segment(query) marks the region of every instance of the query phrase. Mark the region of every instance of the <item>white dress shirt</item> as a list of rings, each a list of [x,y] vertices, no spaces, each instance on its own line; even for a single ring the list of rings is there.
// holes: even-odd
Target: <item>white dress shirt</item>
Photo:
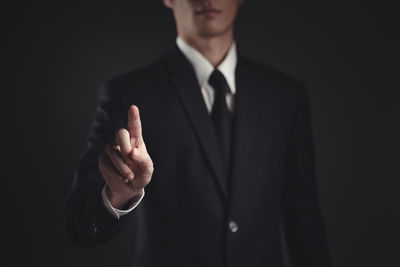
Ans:
[[[212,108],[214,101],[215,92],[213,88],[209,85],[208,81],[214,69],[213,65],[197,50],[187,44],[183,39],[178,36],[176,40],[177,45],[182,52],[192,65],[194,69],[207,109],[211,113]],[[230,49],[221,63],[216,67],[224,76],[228,84],[230,89],[230,93],[226,94],[226,101],[228,109],[232,112],[234,108],[233,101],[233,96],[236,92],[235,73],[237,62],[237,56],[236,45],[237,44],[233,43]]]
[[[213,65],[197,50],[186,43],[183,39],[178,36],[176,40],[177,46],[192,65],[202,94],[206,106],[209,113],[211,113],[215,95],[215,91],[208,82],[210,76],[214,69]],[[233,112],[234,108],[233,96],[236,92],[235,74],[237,62],[237,54],[235,41],[234,41],[222,62],[216,67],[224,76],[230,88],[230,93],[226,93],[226,100],[227,106],[230,112]],[[123,215],[125,215],[132,211],[140,202],[144,196],[144,188],[139,195],[137,200],[126,210],[122,210],[112,207],[105,190],[106,186],[104,186],[102,192],[101,191],[103,201],[106,208],[114,217],[118,219]]]

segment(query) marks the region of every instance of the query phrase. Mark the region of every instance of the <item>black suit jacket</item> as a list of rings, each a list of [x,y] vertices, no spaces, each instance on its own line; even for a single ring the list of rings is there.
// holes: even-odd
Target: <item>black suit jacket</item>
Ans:
[[[128,215],[117,220],[108,213],[104,207],[100,194],[104,182],[98,170],[98,157],[108,143],[113,142],[116,130],[127,126],[127,108],[134,103],[140,108],[144,139],[149,153],[153,160],[155,169],[151,183],[145,188],[146,196],[133,213],[137,213],[138,225],[136,240],[138,244],[136,266],[230,266],[235,267],[254,266],[283,267],[280,226],[282,222],[288,246],[290,259],[293,266],[321,267],[330,266],[323,221],[318,206],[313,170],[313,152],[307,94],[303,84],[279,72],[244,58],[239,54],[236,72],[235,119],[232,169],[228,175],[224,173],[211,121],[192,67],[176,46],[167,55],[149,66],[117,77],[108,81],[102,90],[96,116],[88,141],[88,148],[79,165],[73,190],[66,212],[67,231],[71,240],[79,245],[94,245],[109,240],[125,223]],[[238,230],[234,232],[228,225],[236,223]]]

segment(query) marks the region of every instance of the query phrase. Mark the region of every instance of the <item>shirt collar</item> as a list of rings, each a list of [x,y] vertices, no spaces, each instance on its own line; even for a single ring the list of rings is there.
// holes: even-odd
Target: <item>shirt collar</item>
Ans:
[[[197,50],[185,42],[182,38],[178,36],[176,40],[176,43],[178,47],[192,65],[194,69],[199,85],[202,89],[205,86],[214,68],[210,62]],[[224,76],[230,88],[232,94],[235,94],[236,90],[235,75],[235,71],[237,63],[237,56],[236,45],[234,41],[224,59],[217,67],[217,68]]]

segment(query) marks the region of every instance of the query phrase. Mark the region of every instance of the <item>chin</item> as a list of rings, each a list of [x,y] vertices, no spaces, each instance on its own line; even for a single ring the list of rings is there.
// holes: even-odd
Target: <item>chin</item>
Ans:
[[[203,36],[204,37],[213,37],[217,36],[222,35],[228,31],[229,27],[222,27],[219,25],[202,25],[202,27],[199,27],[198,30],[199,35]]]

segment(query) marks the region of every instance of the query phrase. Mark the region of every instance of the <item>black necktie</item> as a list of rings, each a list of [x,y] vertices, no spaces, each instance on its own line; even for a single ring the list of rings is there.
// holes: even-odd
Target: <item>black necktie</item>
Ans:
[[[226,173],[228,174],[230,161],[230,154],[232,134],[232,118],[230,113],[227,107],[226,100],[226,95],[230,90],[225,78],[219,70],[215,69],[212,73],[209,79],[209,83],[213,88],[215,92],[214,104],[212,109],[211,116],[214,127],[215,132],[219,146]]]

